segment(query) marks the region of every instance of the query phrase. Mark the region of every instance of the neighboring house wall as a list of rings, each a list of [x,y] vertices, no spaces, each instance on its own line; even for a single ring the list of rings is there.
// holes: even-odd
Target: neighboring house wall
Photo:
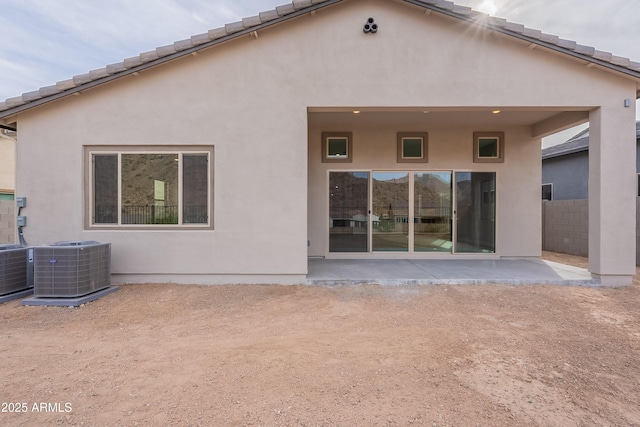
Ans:
[[[589,166],[588,151],[584,151],[553,158],[547,159],[542,162],[542,184],[547,184],[551,183],[553,187],[552,194],[552,200],[565,200],[586,199],[588,196],[588,182]]]
[[[545,153],[548,149],[543,150],[542,169],[542,184],[552,184],[553,188],[552,200],[567,200],[588,199],[589,159],[588,144],[579,151],[563,154],[552,157],[546,157]],[[640,122],[636,122],[636,172],[640,174]],[[559,148],[571,143],[571,141],[552,148]]]
[[[15,212],[14,201],[8,200],[0,200],[0,244],[15,243]]]

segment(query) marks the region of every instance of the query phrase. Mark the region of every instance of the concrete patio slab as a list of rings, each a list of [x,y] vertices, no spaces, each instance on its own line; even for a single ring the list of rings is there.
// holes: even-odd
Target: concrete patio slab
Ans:
[[[599,280],[592,278],[589,270],[535,258],[507,258],[487,260],[427,260],[405,259],[388,260],[376,259],[367,260],[310,258],[308,262],[307,284],[333,286],[367,284],[394,285],[473,284],[500,284],[523,285],[543,284],[585,286],[600,286]]]

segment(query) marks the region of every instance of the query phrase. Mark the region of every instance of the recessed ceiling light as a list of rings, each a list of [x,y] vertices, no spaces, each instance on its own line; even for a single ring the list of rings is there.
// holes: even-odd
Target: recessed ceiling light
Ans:
[[[492,113],[494,114],[498,114],[502,111],[500,110],[493,110]]]
[[[362,111],[359,110],[353,110],[353,114],[358,114]]]

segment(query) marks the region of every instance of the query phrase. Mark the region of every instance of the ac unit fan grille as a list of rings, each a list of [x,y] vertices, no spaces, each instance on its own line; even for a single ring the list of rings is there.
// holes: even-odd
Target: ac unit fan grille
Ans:
[[[93,242],[85,244],[79,244],[75,242],[61,242],[50,246],[36,247],[34,253],[34,297],[79,297],[109,287],[111,274],[110,261],[110,244]]]
[[[0,245],[0,295],[4,295],[27,289],[29,288],[27,277],[27,254],[28,248],[17,245]]]

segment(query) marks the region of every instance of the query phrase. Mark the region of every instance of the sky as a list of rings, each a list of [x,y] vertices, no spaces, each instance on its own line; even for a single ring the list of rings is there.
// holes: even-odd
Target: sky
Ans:
[[[0,100],[5,100],[105,66],[207,31],[289,2],[285,0],[118,0],[100,1],[78,0],[0,0]],[[462,5],[567,39],[640,62],[640,0],[455,0],[456,4]]]

